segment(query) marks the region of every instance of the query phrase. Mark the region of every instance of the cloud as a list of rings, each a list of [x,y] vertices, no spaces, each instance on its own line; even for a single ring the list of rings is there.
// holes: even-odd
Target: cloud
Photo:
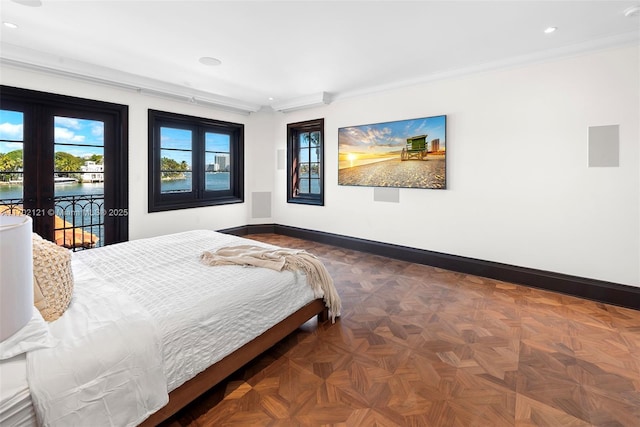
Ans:
[[[0,139],[7,140],[22,140],[23,136],[23,124],[12,124],[7,122],[0,124]]]
[[[81,143],[85,141],[85,136],[76,134],[72,131],[66,128],[59,127],[55,127],[54,132],[54,139],[56,143]]]
[[[104,123],[100,122],[93,122],[91,126],[91,135],[97,138],[98,138],[102,139],[104,134]]]
[[[392,128],[386,127],[360,126],[361,127],[344,128],[339,130],[339,142],[342,147],[363,148],[369,147],[370,148],[395,147],[406,143],[405,139],[397,135],[394,136]]]
[[[56,118],[55,116],[55,121],[56,129],[58,126],[70,129],[80,130],[83,127],[78,119],[57,116]]]
[[[440,147],[445,148],[445,115],[424,118],[382,123],[349,127],[339,129],[339,135],[338,139],[340,152],[383,152],[396,152],[405,146],[408,138],[420,135],[428,135],[427,140],[430,141],[436,138],[440,139]]]

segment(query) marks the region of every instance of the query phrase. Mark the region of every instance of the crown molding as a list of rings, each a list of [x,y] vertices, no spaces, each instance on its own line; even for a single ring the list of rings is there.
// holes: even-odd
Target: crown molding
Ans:
[[[248,114],[259,111],[262,106],[257,104],[243,101],[219,95],[129,73],[80,61],[56,57],[52,55],[8,44],[2,42],[0,62],[4,65],[19,69],[38,72],[91,83],[133,91],[145,95],[216,108],[237,113]]]
[[[329,104],[331,102],[331,98],[329,94],[325,92],[321,92],[315,94],[307,95],[300,97],[294,98],[280,102],[276,102],[271,105],[273,110],[286,113],[287,112]]]
[[[613,36],[601,38],[587,42],[575,44],[559,48],[545,50],[530,54],[516,56],[503,60],[487,62],[473,66],[424,75],[420,77],[395,82],[388,84],[337,93],[333,96],[333,101],[370,95],[376,93],[413,86],[443,80],[467,76],[486,72],[495,71],[538,63],[550,60],[555,60],[596,51],[640,43],[640,31],[633,31]]]
[[[269,108],[284,113],[328,104],[333,101],[364,96],[373,94],[432,82],[522,66],[541,62],[569,57],[594,51],[634,44],[640,42],[640,31],[629,32],[554,49],[545,50],[525,55],[520,55],[503,60],[487,62],[473,66],[429,74],[406,80],[331,94],[323,92],[275,102],[271,106],[257,104],[202,91],[109,68],[59,57],[5,43],[0,43],[0,63],[11,67],[60,76],[67,78],[133,91],[146,95],[220,109],[242,114],[248,114]]]

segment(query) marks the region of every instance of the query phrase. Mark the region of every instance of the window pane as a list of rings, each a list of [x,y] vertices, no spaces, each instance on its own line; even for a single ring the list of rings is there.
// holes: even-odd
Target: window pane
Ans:
[[[161,193],[169,193],[188,192],[192,192],[192,172],[181,172],[180,178],[163,178],[161,181]]]
[[[104,182],[104,123],[100,121],[68,117],[54,116],[54,183],[59,184],[67,184],[100,183]],[[55,190],[55,195],[85,194],[82,186],[64,188],[56,185]]]
[[[54,143],[59,144],[104,146],[104,123],[100,121],[68,117],[54,116]]]
[[[191,151],[169,150],[162,149],[161,154],[161,192],[188,191],[192,191],[192,181],[190,171]]]
[[[320,170],[320,164],[318,163],[311,163],[309,166],[311,179],[312,178],[319,178]]]
[[[306,179],[300,179],[299,193],[302,194],[308,194],[310,190],[309,189],[309,179],[304,178]]]
[[[205,186],[205,191],[210,191],[229,190],[231,187],[229,154],[213,153],[206,153]]]
[[[54,147],[55,152],[54,159],[54,192],[55,196],[64,196],[94,194],[104,194],[104,147],[86,146],[87,151],[80,156],[76,156],[68,152],[70,147],[66,146],[60,146],[56,144]]]
[[[161,170],[169,172],[169,171],[178,172],[191,170],[191,151],[186,151],[166,150],[162,149],[161,152]]]
[[[309,176],[309,164],[307,163],[302,163],[299,168],[299,177],[302,178],[308,178]]]
[[[161,148],[166,149],[188,150],[188,151],[192,150],[192,131],[183,129],[164,127],[160,127],[160,142]]]
[[[0,110],[0,140],[4,143],[10,141],[23,142],[23,127],[24,117],[22,112],[6,110]],[[4,144],[0,146],[1,152],[6,152],[5,150],[7,147],[15,149],[20,149],[23,147],[12,147],[9,145]]]
[[[24,117],[22,112],[4,110],[0,110],[0,180],[3,184],[0,187],[0,200],[7,199],[19,199],[23,198],[23,126]],[[9,200],[0,204],[10,205]],[[17,213],[10,209],[9,213]]]
[[[320,180],[318,179],[311,179],[310,182],[310,193],[315,194],[320,194]]]
[[[104,223],[104,122],[100,121],[73,117],[54,116],[54,158],[55,242],[59,245],[75,249],[86,248],[103,245]]]
[[[205,172],[205,188],[207,191],[211,191],[230,190],[230,172]]]
[[[309,161],[309,153],[310,149],[308,148],[300,148],[298,152],[298,161],[301,163],[308,163]]]
[[[212,191],[231,190],[230,163],[230,144],[231,142],[229,134],[224,134],[212,132],[205,132],[205,191]]]
[[[161,162],[160,166],[161,180],[161,193],[190,192],[193,190],[191,168],[192,156],[192,130],[166,127],[160,127],[161,154]]]
[[[313,147],[317,147],[320,145],[321,141],[321,136],[319,131],[315,131],[310,133],[310,140],[311,144]]]
[[[299,134],[299,143],[300,147],[309,147],[310,139],[310,135],[308,132],[304,132]]]
[[[230,153],[230,136],[226,134],[215,133],[211,132],[205,132],[205,151],[210,152]]]
[[[311,147],[309,150],[309,161],[312,162],[319,162],[319,151],[320,151],[319,147]]]

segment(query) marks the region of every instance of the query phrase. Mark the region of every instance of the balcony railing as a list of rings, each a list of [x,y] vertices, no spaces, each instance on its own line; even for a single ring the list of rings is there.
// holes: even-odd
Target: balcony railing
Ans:
[[[54,197],[54,209],[35,209],[29,210],[23,208],[23,199],[0,199],[0,214],[9,215],[27,214],[37,221],[39,217],[54,216],[54,243],[75,250],[85,249],[102,246],[104,241],[104,194],[86,194],[84,195],[71,195]]]

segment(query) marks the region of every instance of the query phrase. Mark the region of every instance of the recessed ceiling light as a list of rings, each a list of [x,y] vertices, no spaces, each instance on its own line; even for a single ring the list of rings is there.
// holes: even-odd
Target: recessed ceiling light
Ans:
[[[219,59],[211,57],[201,57],[199,60],[199,62],[205,65],[210,66],[217,66],[221,64],[221,62]]]
[[[18,27],[18,25],[14,23],[8,22],[3,22],[3,25],[8,28],[15,29],[19,28]]]
[[[272,97],[269,97],[268,100],[270,101],[272,101],[276,98]]]
[[[547,27],[544,31],[545,34],[550,34],[556,31],[557,29],[557,27]]]

